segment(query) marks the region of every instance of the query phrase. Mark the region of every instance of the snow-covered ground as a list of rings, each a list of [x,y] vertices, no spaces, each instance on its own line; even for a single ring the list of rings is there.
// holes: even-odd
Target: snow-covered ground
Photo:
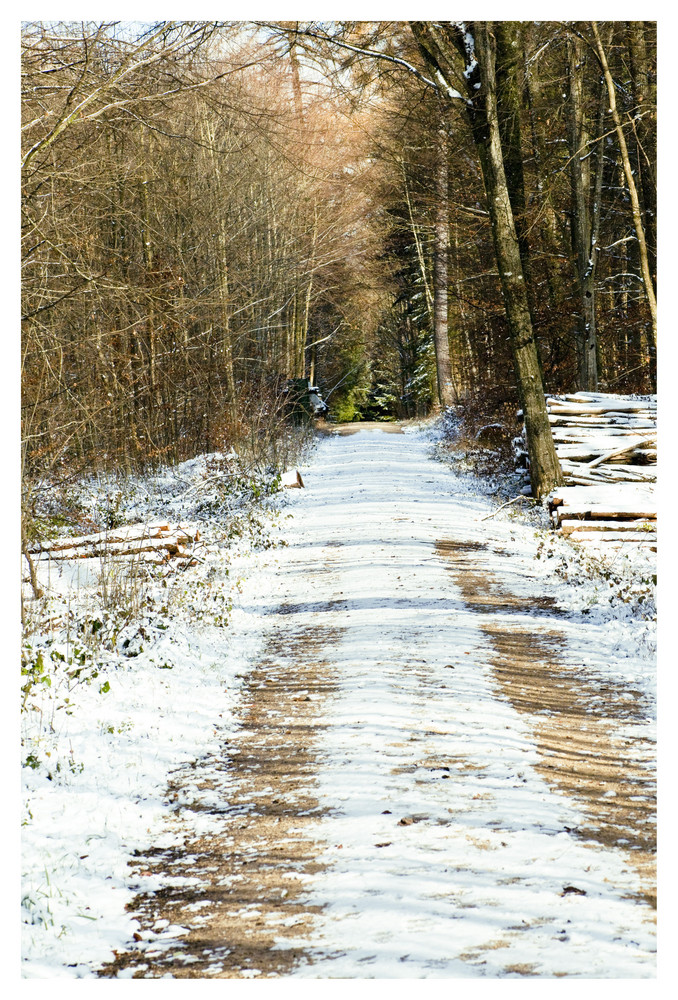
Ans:
[[[159,847],[177,840],[165,828],[169,814],[166,785],[171,772],[204,752],[217,728],[228,731],[242,678],[258,649],[262,626],[258,615],[245,609],[252,587],[260,595],[275,587],[274,562],[265,550],[280,530],[243,490],[214,490],[210,479],[221,456],[203,456],[185,463],[166,475],[128,484],[125,511],[133,521],[162,517],[175,522],[187,513],[186,492],[191,491],[191,514],[202,525],[201,566],[181,572],[157,571],[150,580],[133,578],[126,583],[120,571],[95,559],[38,565],[39,578],[48,595],[46,605],[27,602],[28,612],[43,622],[26,639],[23,652],[33,666],[40,655],[50,682],[37,679],[26,698],[27,710],[22,713],[23,810],[22,819],[22,892],[24,976],[80,976],[110,958],[112,950],[128,941],[137,926],[124,909],[133,896],[127,865],[131,855],[152,843]],[[101,506],[119,502],[115,483],[104,493],[93,483],[84,485],[84,501]],[[122,606],[102,609],[101,575],[117,586]]]
[[[586,800],[550,780],[544,751],[555,712],[530,713],[501,686],[501,633],[528,635],[535,649],[557,643],[558,685],[566,676],[618,704],[630,698],[639,709],[600,729],[601,752],[632,745],[646,773],[653,767],[655,681],[653,587],[647,565],[618,564],[603,570],[548,529],[547,521],[509,508],[488,519],[502,501],[483,492],[475,479],[433,459],[426,434],[362,433],[322,440],[309,464],[301,468],[306,489],[285,491],[280,531],[289,544],[252,553],[248,547],[207,545],[206,561],[160,592],[150,593],[143,628],[126,626],[135,656],[123,655],[119,643],[86,668],[99,674],[87,683],[60,683],[36,685],[25,720],[24,779],[24,975],[33,978],[90,976],[117,951],[127,949],[139,925],[125,908],[139,888],[128,863],[135,853],[182,842],[167,794],[168,777],[227,737],[237,738],[244,675],[257,663],[268,637],[290,622],[279,606],[295,607],[294,629],[313,628],[319,617],[338,637],[326,651],[336,683],[317,748],[319,766],[314,793],[327,812],[318,826],[324,873],[305,882],[306,904],[323,908],[310,939],[305,933],[296,943],[305,955],[293,974],[303,978],[421,978],[543,976],[628,979],[655,975],[652,910],[636,898],[644,882],[620,835],[610,846],[580,832],[602,822]],[[55,624],[51,646],[44,631],[33,638],[35,649],[71,657],[86,644]],[[596,736],[594,703],[584,706],[581,734]],[[211,813],[185,810],[181,822],[209,828]],[[551,598],[569,615],[550,616],[533,602]],[[145,880],[145,892],[177,883],[155,874]],[[601,796],[615,796],[614,783],[601,782]],[[203,609],[224,604],[222,616]]]
[[[433,545],[439,538],[486,546],[472,558],[490,590],[492,573],[513,596],[526,598],[524,617],[510,608],[498,616],[510,630],[528,629],[536,642],[541,628],[562,630],[565,642],[558,655],[563,663],[586,665],[586,675],[641,688],[648,694],[648,712],[624,734],[652,745],[654,667],[648,626],[633,620],[623,603],[614,608],[603,597],[605,581],[577,579],[567,583],[553,573],[551,558],[535,559],[541,541],[514,517],[481,520],[497,506],[477,495],[473,483],[427,462],[422,442],[375,435],[351,438],[342,448],[328,446],[305,476],[309,493],[301,498],[306,545],[333,542],[350,549],[350,559],[336,558],[327,594],[314,582],[305,599],[317,603],[343,593],[346,609],[323,617],[346,628],[334,652],[341,684],[324,747],[320,801],[335,813],[323,823],[328,871],[309,889],[309,903],[322,906],[321,948],[298,973],[307,976],[401,978],[572,974],[590,978],[653,975],[653,925],[644,909],[624,897],[638,889],[638,877],[624,852],[601,850],[570,835],[586,821],[578,802],[553,793],[540,771],[534,723],[499,696],[488,639],[450,581]],[[545,622],[530,614],[529,598],[553,595],[562,607],[589,613]],[[554,559],[569,560],[565,546],[556,544]],[[583,889],[587,896],[562,892],[568,885]]]

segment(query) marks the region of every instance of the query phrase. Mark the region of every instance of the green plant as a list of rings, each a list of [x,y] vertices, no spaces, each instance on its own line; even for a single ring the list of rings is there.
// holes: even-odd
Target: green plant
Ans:
[[[23,696],[22,703],[22,711],[26,708],[28,699],[38,686],[51,687],[52,681],[51,675],[46,670],[42,651],[38,650],[33,658],[33,648],[27,643],[22,653],[21,675],[25,680],[22,685],[21,690]]]
[[[112,530],[120,527],[127,523],[128,519],[125,508],[131,498],[130,488],[120,489],[113,493],[106,492],[105,496],[95,506],[96,513],[103,530]]]

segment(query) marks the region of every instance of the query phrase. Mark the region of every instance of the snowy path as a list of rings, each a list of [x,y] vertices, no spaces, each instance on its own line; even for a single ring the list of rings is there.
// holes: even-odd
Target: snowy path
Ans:
[[[534,558],[534,533],[506,517],[480,521],[492,508],[449,469],[428,458],[428,444],[415,436],[365,432],[324,441],[303,476],[307,488],[295,495],[289,545],[281,557],[277,592],[257,604],[267,639],[264,652],[244,682],[236,734],[173,779],[178,821],[187,823],[186,845],[140,860],[141,874],[171,873],[160,892],[138,897],[139,942],[104,974],[187,977],[429,978],[531,976],[654,977],[653,714],[649,695],[628,682],[649,666],[620,654],[613,631],[579,613],[565,614],[554,604],[558,584]],[[190,811],[211,820],[210,833],[190,837]]]

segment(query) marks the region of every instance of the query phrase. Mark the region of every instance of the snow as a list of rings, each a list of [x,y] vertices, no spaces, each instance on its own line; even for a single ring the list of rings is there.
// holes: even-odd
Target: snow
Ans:
[[[321,803],[342,811],[324,824],[329,872],[309,893],[310,904],[324,906],[321,928],[329,950],[298,973],[312,977],[426,978],[506,975],[506,968],[527,963],[537,974],[632,977],[653,975],[652,930],[622,898],[624,890],[632,891],[636,881],[624,856],[606,856],[574,841],[564,830],[582,822],[576,807],[552,794],[535,771],[536,755],[529,728],[510,706],[497,699],[487,664],[487,643],[460,600],[435,595],[450,593],[444,568],[429,547],[440,536],[511,543],[511,592],[528,596],[536,589],[561,595],[563,587],[549,587],[548,573],[533,573],[532,533],[510,518],[479,525],[490,504],[472,493],[469,485],[428,464],[422,446],[403,451],[399,438],[380,439],[361,434],[341,456],[328,447],[304,476],[309,492],[302,497],[305,537],[310,542],[346,538],[341,512],[359,495],[363,518],[351,522],[352,561],[331,586],[348,597],[350,631],[334,652],[341,665],[342,688],[321,774]],[[570,662],[587,661],[591,672],[642,683],[649,692],[653,684],[653,659],[633,656],[632,627],[620,643],[619,619],[611,630],[603,612],[583,628],[580,621],[566,629]],[[446,805],[441,805],[440,779],[420,761],[465,759],[464,770],[448,776]],[[408,752],[390,749],[389,735],[393,729],[411,734]],[[586,889],[587,897],[559,896],[567,882]],[[404,547],[393,570],[388,562],[389,546]],[[392,470],[391,491],[384,497],[384,464]],[[412,649],[408,672],[402,666],[404,640]],[[395,824],[403,816],[416,821],[402,829]],[[449,618],[454,614],[454,644],[450,647]],[[554,934],[562,927],[562,939],[554,955]],[[502,557],[496,557],[496,572],[507,573]],[[408,571],[406,583],[396,581],[404,564]],[[412,764],[403,774],[403,757]],[[502,945],[490,946],[495,934]]]
[[[562,499],[569,509],[582,509],[593,506],[605,509],[624,511],[628,509],[632,511],[644,505],[652,512],[656,511],[655,485],[651,484],[641,484],[625,485],[621,489],[619,484],[600,484],[593,487],[577,485],[559,487],[550,495]]]
[[[258,648],[259,617],[242,605],[228,610],[228,599],[246,603],[254,580],[259,591],[268,586],[266,575],[252,570],[264,557],[242,541],[224,551],[214,544],[207,547],[205,564],[184,579],[170,577],[147,588],[157,598],[151,614],[124,625],[112,612],[107,618],[93,594],[102,576],[101,560],[78,560],[73,563],[37,564],[40,582],[49,592],[55,617],[75,613],[76,621],[104,620],[103,629],[119,630],[114,650],[87,661],[86,677],[97,671],[93,682],[72,683],[61,670],[50,687],[31,695],[35,708],[22,716],[23,759],[30,753],[41,762],[39,767],[23,766],[23,873],[22,888],[24,976],[84,976],[129,940],[137,926],[124,910],[138,889],[130,880],[129,857],[151,843],[160,848],[177,841],[177,835],[165,829],[168,820],[167,779],[175,769],[201,754],[218,729],[227,733],[242,677]],[[209,467],[223,457],[201,456],[150,482],[148,492],[136,483],[136,507],[160,503],[170,519],[186,513],[186,485],[199,492],[198,506],[225,501],[204,488]],[[69,636],[59,629],[29,637],[34,651],[41,650],[47,663],[54,654],[70,659],[89,652],[86,637]],[[203,593],[228,614],[229,628],[201,622]],[[204,532],[209,543],[223,534],[219,523]],[[247,506],[236,497],[228,501],[231,507]],[[87,487],[96,496],[95,483]]]
[[[174,769],[202,752],[217,728],[226,730],[248,657],[256,653],[256,625],[247,611],[234,610],[226,656],[222,629],[175,629],[170,636],[159,639],[150,651],[108,672],[110,691],[102,698],[97,687],[83,687],[72,695],[77,704],[72,716],[61,716],[52,735],[39,728],[35,738],[45,765],[35,771],[24,767],[24,809],[30,820],[23,830],[23,853],[28,869],[21,891],[26,902],[23,946],[30,976],[79,974],[111,957],[111,948],[122,948],[137,927],[123,909],[134,894],[127,866],[130,855],[152,842],[157,848],[177,841],[174,835],[163,830],[168,814],[166,780]],[[58,775],[46,769],[53,763],[62,767]],[[59,694],[50,689],[44,702]]]
[[[647,908],[634,900],[641,883],[627,853],[571,834],[586,821],[581,803],[555,789],[543,776],[533,719],[500,694],[486,616],[471,607],[435,542],[450,539],[484,545],[478,560],[490,591],[494,576],[526,609],[492,614],[495,625],[532,630],[536,639],[557,627],[560,662],[591,684],[611,684],[618,693],[633,689],[645,711],[619,725],[614,738],[633,741],[653,759],[655,685],[653,590],[647,580],[633,599],[636,566],[629,558],[609,574],[548,529],[545,513],[527,517],[510,508],[487,520],[501,501],[484,494],[475,479],[433,459],[426,433],[386,434],[376,430],[322,440],[309,464],[299,467],[306,488],[284,492],[280,530],[289,545],[255,552],[243,544],[224,553],[215,546],[208,562],[187,572],[186,595],[177,590],[159,631],[150,620],[136,656],[111,653],[91,683],[44,687],[24,722],[24,738],[32,742],[41,766],[24,768],[23,888],[24,904],[24,977],[91,977],[115,950],[125,950],[138,926],[125,907],[139,891],[176,885],[177,876],[135,876],[127,864],[135,852],[182,842],[168,799],[168,777],[235,732],[243,676],[261,652],[267,635],[290,617],[276,614],[282,601],[299,607],[294,628],[314,625],[314,607],[341,601],[321,617],[339,635],[331,650],[338,688],[327,704],[315,794],[329,811],[320,824],[325,871],[304,884],[308,905],[323,907],[312,937],[296,941],[310,959],[293,973],[297,978],[466,978],[533,975],[629,979],[654,977],[654,927]],[[183,611],[219,572],[232,606],[226,628]],[[553,598],[570,616],[541,617],[526,610],[535,595]],[[156,947],[181,944],[181,926],[157,927]],[[209,811],[183,810],[184,822],[209,827]],[[332,554],[332,572],[307,572]],[[204,457],[182,475],[206,470]]]

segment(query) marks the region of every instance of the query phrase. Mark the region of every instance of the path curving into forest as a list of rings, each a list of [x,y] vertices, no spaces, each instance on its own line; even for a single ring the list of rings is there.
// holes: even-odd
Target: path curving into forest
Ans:
[[[267,640],[244,682],[235,735],[216,737],[202,758],[173,776],[169,792],[184,845],[134,859],[135,872],[161,875],[162,889],[136,897],[137,939],[101,975],[189,978],[440,978],[546,976],[633,978],[654,976],[654,710],[646,690],[629,685],[629,658],[617,676],[611,632],[558,604],[558,585],[534,559],[532,531],[506,515],[482,521],[489,504],[466,480],[432,458],[421,436],[372,428],[323,439],[303,477],[306,488],[294,493],[288,545],[279,559],[279,594],[256,605]]]

